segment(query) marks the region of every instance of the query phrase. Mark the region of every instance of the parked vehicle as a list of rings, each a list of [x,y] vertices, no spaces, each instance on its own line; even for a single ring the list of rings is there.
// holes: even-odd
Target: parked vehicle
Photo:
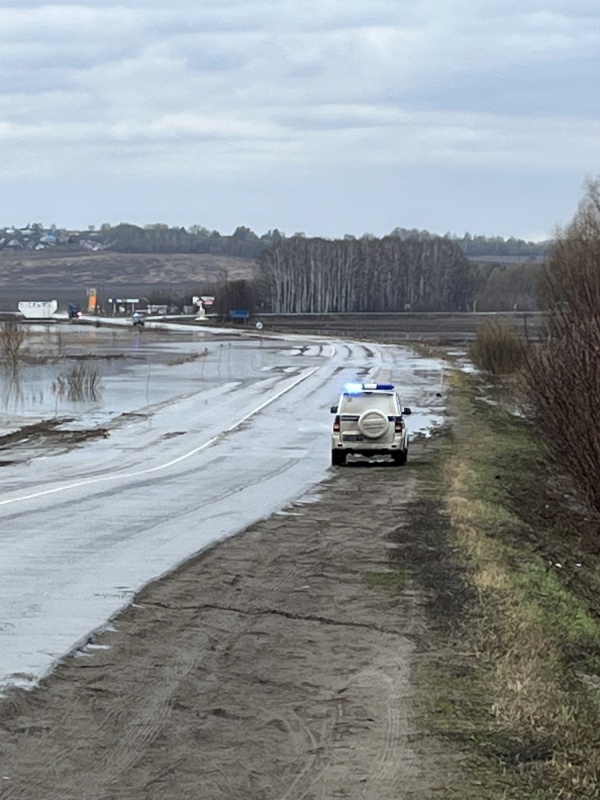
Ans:
[[[346,384],[337,405],[331,407],[331,412],[335,414],[332,433],[332,464],[336,466],[343,465],[348,454],[358,454],[363,456],[384,455],[390,456],[396,465],[405,465],[408,453],[408,436],[403,416],[411,413],[410,408],[402,408],[400,399],[392,384]]]

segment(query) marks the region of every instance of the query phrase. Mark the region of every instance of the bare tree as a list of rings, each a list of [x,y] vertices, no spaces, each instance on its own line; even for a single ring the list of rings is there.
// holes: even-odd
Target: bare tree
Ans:
[[[600,427],[598,423],[600,404],[600,181],[588,182],[584,197],[571,224],[559,234],[543,274],[541,292],[549,310],[543,345],[536,349],[528,365],[528,383],[537,426],[552,455],[568,475],[590,508],[600,514]]]
[[[0,328],[0,357],[5,367],[15,372],[18,368],[22,359],[24,346],[27,338],[27,332],[25,328],[17,322],[13,320],[8,320],[3,322]]]
[[[411,239],[405,241],[393,235],[379,239],[369,236],[356,239],[328,240],[295,236],[281,241],[274,247],[261,253],[258,259],[263,287],[268,296],[271,310],[277,313],[314,313],[404,311],[409,307],[413,310],[464,311],[472,306],[471,267],[455,242],[435,236],[427,240]]]

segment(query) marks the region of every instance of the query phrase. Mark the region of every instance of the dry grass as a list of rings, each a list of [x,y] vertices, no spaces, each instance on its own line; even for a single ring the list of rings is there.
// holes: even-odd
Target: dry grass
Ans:
[[[204,349],[172,357],[167,362],[168,366],[174,366],[195,361],[199,359],[208,357],[209,350],[206,346]]]
[[[444,464],[448,507],[457,543],[466,557],[470,579],[479,600],[473,627],[473,647],[478,654],[479,678],[485,685],[486,705],[474,712],[465,688],[451,688],[464,694],[452,711],[458,716],[455,726],[469,726],[472,746],[494,764],[498,787],[480,795],[488,798],[591,799],[600,797],[600,751],[598,745],[600,722],[600,692],[577,678],[583,662],[588,684],[595,682],[594,653],[600,653],[600,626],[551,566],[535,552],[535,535],[512,505],[502,464],[518,464],[518,475],[511,475],[510,481],[538,481],[534,467],[536,447],[523,420],[509,419],[500,407],[482,409],[461,386],[460,412],[453,455]],[[523,469],[529,452],[531,473]],[[461,798],[478,796],[465,791]]]

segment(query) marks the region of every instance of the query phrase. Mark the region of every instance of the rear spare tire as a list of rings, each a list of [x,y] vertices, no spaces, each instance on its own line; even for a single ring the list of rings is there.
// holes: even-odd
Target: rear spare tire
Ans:
[[[359,417],[357,425],[360,432],[366,439],[378,439],[385,435],[389,427],[389,421],[387,415],[378,409],[371,409],[366,411]]]

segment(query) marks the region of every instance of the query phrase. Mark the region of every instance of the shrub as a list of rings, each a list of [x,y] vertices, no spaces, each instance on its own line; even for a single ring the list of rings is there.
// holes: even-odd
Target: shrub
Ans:
[[[71,400],[79,401],[88,400],[94,400],[98,399],[101,385],[101,373],[95,365],[80,363],[71,367],[71,369],[58,375],[53,387],[55,391],[60,395],[65,395]]]
[[[510,326],[498,320],[489,320],[484,323],[478,332],[476,339],[469,348],[469,355],[474,364],[480,369],[495,375],[509,375],[521,369],[525,360],[525,345]]]

